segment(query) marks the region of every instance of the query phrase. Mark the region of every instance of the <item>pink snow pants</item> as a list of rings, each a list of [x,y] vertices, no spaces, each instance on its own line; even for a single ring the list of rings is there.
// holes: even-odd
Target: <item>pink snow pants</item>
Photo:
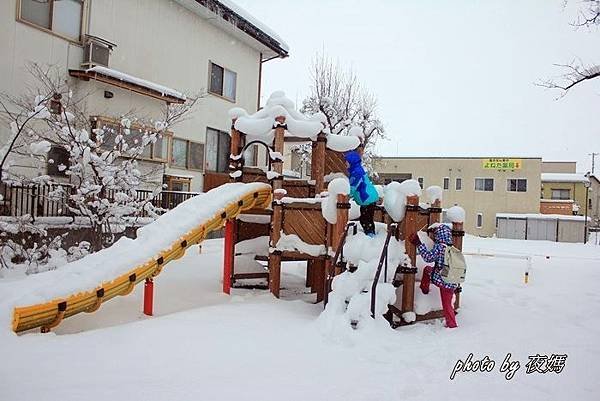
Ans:
[[[452,304],[452,301],[454,290],[442,287],[438,287],[440,291],[441,300],[445,319],[447,327],[456,329],[457,325],[455,317],[455,312],[454,308]],[[429,293],[429,289],[431,280],[432,266],[427,266],[424,270],[420,285],[421,291],[425,294]]]

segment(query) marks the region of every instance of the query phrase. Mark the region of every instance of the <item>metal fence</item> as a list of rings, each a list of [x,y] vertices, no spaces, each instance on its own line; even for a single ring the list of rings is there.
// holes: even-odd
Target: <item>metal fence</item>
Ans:
[[[0,216],[7,216],[18,217],[28,215],[34,219],[42,217],[74,217],[75,213],[69,208],[71,197],[75,192],[75,188],[69,184],[34,184],[24,185],[18,184],[0,183]],[[156,207],[169,210],[198,194],[193,192],[163,191],[154,195],[152,191],[146,190],[136,190],[136,201],[147,201]],[[109,191],[106,198],[114,201],[117,191]],[[137,217],[145,217],[149,214],[144,210],[140,210]]]

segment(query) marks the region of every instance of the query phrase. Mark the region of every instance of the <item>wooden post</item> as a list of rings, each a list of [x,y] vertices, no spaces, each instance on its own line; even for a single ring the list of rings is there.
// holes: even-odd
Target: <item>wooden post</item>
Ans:
[[[284,151],[284,138],[286,126],[285,123],[285,117],[283,116],[276,117],[277,124],[275,127],[275,135],[274,139],[273,150],[283,155]],[[283,161],[279,159],[271,163],[272,169],[280,175],[277,178],[273,179],[272,186],[274,190],[283,188]]]
[[[348,195],[342,194],[337,194],[337,219],[335,224],[332,229],[332,234],[331,247],[334,254],[338,251],[337,250],[341,244],[341,241],[345,230],[348,223],[349,215],[350,204],[348,201]],[[334,274],[337,275],[341,273],[341,266],[333,266],[334,270]]]
[[[311,179],[315,181],[315,193],[319,194],[325,190],[324,183],[324,170],[325,164],[326,142],[326,138],[325,134],[321,133],[318,136],[316,141],[312,142],[311,170]]]
[[[231,132],[230,155],[235,157],[239,156],[240,152],[241,138],[241,133],[235,129],[235,123],[237,119],[232,119]],[[238,170],[242,169],[241,160],[239,159],[236,160],[232,157],[230,157],[229,164],[229,172],[232,173]],[[239,177],[230,177],[230,181],[241,181],[241,176]]]
[[[144,286],[144,308],[143,312],[145,315],[152,316],[153,314],[153,289],[154,285],[153,282],[153,278],[146,278]]]
[[[436,200],[431,206],[429,209],[429,225],[441,222],[441,212],[442,214],[441,204],[440,200]]]
[[[271,249],[275,248],[281,236],[282,223],[283,217],[283,207],[279,201],[284,195],[278,192],[274,194],[274,200],[272,206],[273,212],[271,221],[270,244]],[[269,287],[270,291],[275,297],[279,298],[280,290],[281,260],[281,251],[273,250],[269,253],[268,269],[269,267]]]
[[[408,239],[410,235],[418,230],[417,224],[419,209],[419,197],[414,195],[407,197],[407,204],[405,217],[403,223],[404,227],[403,231],[405,240],[405,247],[406,253],[409,257],[411,262],[411,267],[404,269],[403,278],[402,303],[402,312],[413,312],[414,308],[415,274],[416,274],[416,247]]]
[[[225,232],[224,247],[223,254],[224,252],[223,273],[223,292],[229,295],[230,293],[232,279],[233,273],[235,245],[235,220],[228,220],[225,224]]]
[[[323,301],[325,298],[326,288],[325,290],[326,276],[326,260],[321,258],[322,259],[314,259],[312,264],[313,272],[313,282],[316,288],[317,299],[316,300],[317,303]]]
[[[463,239],[464,235],[463,224],[462,222],[452,222],[452,233],[453,245],[457,248],[462,251],[463,245]],[[459,309],[460,305],[460,295],[462,290],[462,286],[461,288],[460,284],[455,292],[455,297],[454,308],[455,310]]]

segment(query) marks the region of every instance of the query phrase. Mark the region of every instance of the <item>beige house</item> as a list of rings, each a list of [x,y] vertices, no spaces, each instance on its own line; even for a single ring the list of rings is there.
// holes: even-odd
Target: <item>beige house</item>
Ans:
[[[591,215],[591,210],[589,192],[586,188],[590,185],[590,180],[586,174],[576,172],[576,162],[549,162],[543,161],[542,166],[541,183],[542,187],[540,205],[540,212],[544,214],[564,214],[584,216],[586,211],[586,196],[588,204],[588,215]]]
[[[457,204],[463,207],[466,212],[465,231],[471,234],[485,236],[493,236],[496,230],[496,213],[537,213],[539,210],[541,158],[518,158],[508,157],[504,158],[460,157],[383,157],[374,159],[373,166],[378,175],[378,180],[381,184],[409,179],[417,179],[423,188],[434,185],[443,187],[442,207],[447,208]]]
[[[146,164],[158,166],[169,189],[183,191],[202,191],[204,171],[227,171],[229,154],[229,109],[238,105],[252,113],[258,106],[263,62],[288,56],[288,46],[274,33],[230,0],[2,0],[0,4],[0,54],[4,55],[0,68],[0,92],[19,96],[32,81],[25,67],[31,62],[58,66],[72,82],[77,90],[90,94],[85,105],[91,116],[107,117],[118,116],[131,110],[145,117],[158,118],[163,104],[184,101],[185,95],[192,96],[205,92],[209,93],[200,102],[191,118],[174,128],[172,135],[155,144],[149,151]],[[7,127],[0,127],[0,143],[7,138]],[[30,175],[40,174],[39,170],[31,169]]]

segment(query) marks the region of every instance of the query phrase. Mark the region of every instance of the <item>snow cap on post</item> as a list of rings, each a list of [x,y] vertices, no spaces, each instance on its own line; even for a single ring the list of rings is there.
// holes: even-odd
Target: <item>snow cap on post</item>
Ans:
[[[457,205],[455,205],[447,210],[447,216],[449,220],[453,223],[464,223],[465,217],[465,210],[461,207]]]
[[[425,196],[428,203],[431,204],[435,203],[438,199],[441,203],[442,199],[443,189],[439,186],[429,186],[429,187],[425,189]]]
[[[350,187],[349,180],[345,178],[338,178],[334,179],[329,183],[328,188],[328,196],[323,200],[322,205],[322,214],[325,219],[331,224],[336,224],[337,220],[337,199],[339,194],[349,195],[350,191]]]

